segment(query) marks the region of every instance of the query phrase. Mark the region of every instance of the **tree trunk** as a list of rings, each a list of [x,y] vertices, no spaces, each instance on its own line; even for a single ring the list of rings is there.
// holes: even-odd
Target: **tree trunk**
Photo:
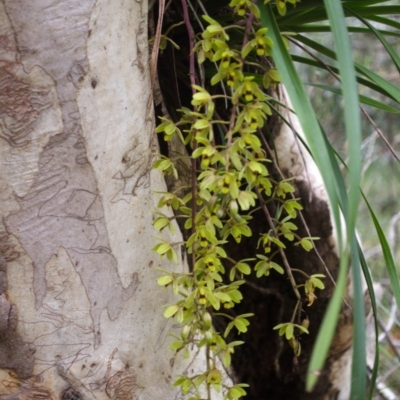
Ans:
[[[172,301],[171,295],[156,284],[160,262],[158,255],[150,250],[155,243],[151,211],[156,208],[155,190],[166,190],[163,178],[151,169],[152,155],[158,149],[154,137],[154,124],[148,66],[147,3],[134,1],[54,0],[0,0],[0,93],[0,189],[1,215],[0,236],[1,293],[0,300],[0,398],[5,399],[162,399],[177,398],[177,389],[171,386],[174,375],[197,367],[192,361],[175,360],[173,352],[168,349],[171,324],[163,317],[161,306]],[[172,268],[169,262],[163,260],[162,268]],[[180,235],[164,239],[179,242]]]
[[[151,249],[155,243],[151,212],[157,205],[156,191],[165,190],[165,182],[158,172],[151,170],[152,158],[158,147],[154,135],[153,103],[149,75],[146,2],[126,0],[0,0],[0,295],[0,397],[5,400],[24,399],[137,399],[146,400],[183,398],[172,385],[174,375],[195,371],[204,365],[204,355],[195,353],[188,361],[176,356],[168,348],[171,323],[163,317],[161,306],[173,302],[170,292],[157,287],[158,267],[174,270],[187,268],[182,260],[178,266],[160,258]],[[261,318],[254,319],[255,335],[249,337],[251,359],[237,358],[234,374],[246,380],[246,370],[257,357],[261,358],[250,379],[256,391],[252,398],[261,400],[263,389],[274,386],[271,376],[279,380],[274,398],[286,398],[283,391],[302,390],[307,356],[299,367],[301,376],[293,372],[292,353],[275,341],[276,332],[268,331],[275,339],[271,342],[258,334],[266,331]],[[319,209],[323,224],[314,225],[312,235],[324,237],[318,250],[330,260],[333,270],[337,267],[328,207],[321,181],[309,179],[311,160],[304,161],[291,132],[281,132],[275,141],[284,172],[297,178],[299,195],[310,198],[305,207],[311,217]],[[318,393],[310,396],[303,393],[299,398],[320,399],[332,397],[346,399],[346,389],[339,394],[343,382],[332,376],[337,369],[348,380],[346,365],[350,350],[349,323],[346,319],[344,333],[332,353]],[[262,301],[249,289],[250,306],[277,323],[276,317],[291,309],[271,292]],[[329,284],[318,317],[319,322],[333,287]],[[171,242],[183,240],[178,232],[173,238],[166,232],[158,235]],[[322,266],[314,260],[308,271],[323,273]],[[314,336],[304,346],[311,350]],[[265,387],[265,374],[269,368],[269,381]],[[259,369],[267,359],[266,369]],[[270,310],[275,300],[277,308]]]

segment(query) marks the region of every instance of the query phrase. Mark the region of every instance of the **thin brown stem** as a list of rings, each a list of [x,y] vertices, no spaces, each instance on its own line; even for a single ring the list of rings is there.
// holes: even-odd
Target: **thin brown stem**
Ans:
[[[233,131],[236,119],[237,107],[236,105],[233,105],[231,112],[228,134],[227,132],[227,138],[226,161],[226,165],[225,167],[227,171],[229,167],[229,157],[230,149],[232,144],[233,136]],[[248,41],[248,36],[252,28],[254,16],[251,12],[247,20],[244,35],[242,46],[242,50]],[[243,60],[241,63],[240,70],[243,70]]]
[[[233,130],[236,118],[236,113],[237,107],[234,105],[232,108],[230,120],[229,125],[229,129],[227,135],[227,140],[226,159],[226,163],[225,167],[227,171],[229,168],[229,155],[233,137]]]
[[[307,278],[305,279],[309,279],[310,277],[308,274],[303,271],[298,269],[292,268],[292,271],[300,273],[304,276]]]
[[[159,3],[158,18],[156,30],[153,47],[151,57],[150,70],[151,88],[154,89],[154,86],[157,68],[157,62],[158,56],[161,37],[161,33],[164,13],[165,9],[165,0],[160,0]]]
[[[193,52],[195,41],[195,34],[192,26],[190,20],[188,8],[186,0],[181,0],[184,18],[185,24],[187,29],[189,40],[189,72],[190,80],[192,87],[192,92],[195,93],[195,89],[192,86],[196,84],[195,67],[195,53]]]
[[[291,268],[284,252],[280,246],[279,248],[279,252],[282,258],[284,266],[290,282],[294,293],[298,301],[301,302],[302,300],[300,293],[297,288],[297,284],[292,273]],[[275,237],[279,237],[278,236],[276,229],[274,225],[271,217],[263,199],[257,187],[256,186],[255,190],[262,208],[265,215],[268,223],[270,227],[274,233]]]
[[[259,132],[259,135],[263,144],[267,151],[269,156],[271,159],[278,173],[282,179],[286,179],[283,173],[280,169],[275,159],[275,158],[274,154],[272,150],[269,146],[262,132]],[[322,257],[319,253],[315,246],[313,246],[313,248],[318,258],[322,264],[327,274],[334,285],[336,287],[336,283],[329,270]],[[298,213],[301,221],[309,237],[312,237],[311,233],[305,220],[303,215],[302,214],[300,210]],[[290,195],[294,201],[295,198],[294,193],[290,193]]]
[[[386,335],[386,339],[393,352],[397,358],[399,361],[400,359],[400,352],[398,348],[396,346],[391,337],[389,332],[386,329],[384,325],[384,324],[380,318],[377,318],[378,323],[380,327],[385,334]]]
[[[299,314],[298,317],[299,320],[301,313],[301,306],[299,310],[299,307],[301,303],[301,302],[299,299],[296,303],[295,309],[294,309],[291,320],[290,322],[293,323],[295,322],[296,314]]]
[[[400,158],[399,157],[384,135],[375,122],[368,113],[365,109],[364,107],[360,106],[361,110],[370,123],[373,127],[376,132],[388,148],[389,150],[398,162],[400,162]]]
[[[242,49],[248,42],[248,36],[253,26],[254,16],[253,12],[252,14],[251,12],[247,20],[245,29],[243,42],[242,45]]]
[[[274,153],[269,146],[267,141],[266,141],[265,137],[261,131],[259,131],[259,136],[273,163],[278,173],[282,179],[286,179],[283,173],[280,169],[276,161]],[[324,268],[327,275],[331,281],[336,288],[336,283],[332,275],[322,257],[314,244],[313,250]],[[300,209],[298,213],[303,226],[306,231],[308,236],[312,237],[311,233],[306,222],[304,217]],[[343,302],[345,303],[347,307],[351,309],[350,305],[348,303],[344,297],[342,297]],[[291,198],[294,200],[295,198],[294,194],[290,193]]]
[[[207,370],[210,371],[211,367],[210,362],[211,358],[210,345],[207,345],[206,348],[206,356]],[[211,385],[208,381],[206,386],[207,388],[207,400],[211,400]]]
[[[195,35],[190,20],[188,8],[186,0],[181,0],[185,24],[186,26],[189,38],[189,66],[190,70],[189,72],[191,85],[193,95],[195,91],[194,85],[196,84],[195,73],[195,55],[193,51],[194,47],[195,39]],[[196,187],[197,181],[196,172],[197,166],[196,159],[192,157],[191,162],[191,190],[192,194],[191,207],[192,211],[191,215],[192,219],[192,226],[191,233],[194,234],[195,230],[196,206],[196,200],[197,192]],[[196,261],[194,243],[192,249],[192,267],[193,269]],[[193,152],[198,145],[194,137],[193,144]]]

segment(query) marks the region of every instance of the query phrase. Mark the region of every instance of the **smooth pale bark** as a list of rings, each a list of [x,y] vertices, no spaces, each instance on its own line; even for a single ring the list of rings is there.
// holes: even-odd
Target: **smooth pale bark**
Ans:
[[[157,151],[148,65],[147,3],[128,0],[11,0],[0,2],[0,203],[0,258],[2,279],[0,302],[0,398],[5,399],[168,399],[181,398],[171,384],[176,374],[195,370],[197,361],[183,360],[168,349],[171,323],[162,316],[162,305],[173,302],[170,292],[156,285],[159,265],[166,269],[183,270],[183,263],[177,266],[159,258],[151,249],[156,243],[152,226],[152,211],[157,205],[155,190],[166,190],[163,178],[151,169],[153,153]],[[164,239],[174,242],[181,240],[180,234],[170,238],[164,234]],[[200,366],[204,366],[204,358],[198,357]]]

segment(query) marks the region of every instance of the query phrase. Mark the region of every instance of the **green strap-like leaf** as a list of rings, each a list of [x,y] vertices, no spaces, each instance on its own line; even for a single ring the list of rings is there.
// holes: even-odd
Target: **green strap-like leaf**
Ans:
[[[364,302],[365,300],[364,296],[360,263],[359,258],[358,244],[356,240],[353,240],[351,249],[352,255],[351,259],[352,261],[351,269],[353,281],[352,280],[353,290],[353,353],[352,362],[351,389],[350,400],[364,400],[366,396],[365,395],[367,370],[366,369],[366,327]]]
[[[330,26],[326,25],[306,25],[301,24],[301,25],[282,25],[282,31],[288,32],[305,33],[316,33],[331,32]],[[367,34],[371,34],[371,30],[368,28],[352,26],[348,27],[349,32]],[[385,36],[391,36],[400,37],[400,32],[379,29],[378,31]]]
[[[272,56],[295,109],[314,158],[322,174],[330,200],[339,239],[339,244],[341,256],[341,266],[336,289],[330,302],[317,338],[313,353],[311,358],[307,380],[307,389],[311,390],[316,383],[318,372],[322,369],[334,333],[341,304],[346,285],[347,275],[347,258],[342,249],[341,228],[337,195],[330,160],[331,156],[313,109],[288,52],[282,40],[270,6],[261,7],[261,21],[263,26],[269,28],[268,35],[274,43],[272,50]]]
[[[353,14],[355,16],[369,28],[381,42],[389,54],[391,58],[396,66],[398,71],[400,72],[400,58],[396,52],[388,42],[381,32],[372,25],[365,19],[363,18],[359,15],[351,10],[348,11]]]
[[[384,103],[378,101],[374,99],[363,95],[359,95],[359,99],[361,103],[365,104],[378,109],[389,112],[394,113],[399,113],[399,110]],[[311,86],[337,94],[341,95],[343,91],[339,88],[327,85],[317,84],[309,84],[307,85]]]
[[[400,102],[400,89],[383,78],[370,70],[360,65],[357,65],[357,70],[359,71],[369,78],[383,89],[389,94],[398,102]]]
[[[357,81],[358,83],[363,85],[369,88],[390,98],[395,101],[397,101],[379,86],[373,82],[369,80],[359,77],[358,76]],[[321,69],[325,69],[318,61],[304,57],[299,56],[295,55],[292,55],[292,57],[293,61],[312,66]],[[327,64],[327,65],[333,72],[338,73],[339,71],[337,68],[331,65]]]
[[[383,17],[370,15],[368,19],[372,21],[378,22],[378,23],[393,27],[394,28],[398,30],[400,30],[400,22],[398,22],[395,20]]]
[[[356,70],[368,78],[398,102],[400,102],[400,89],[383,78],[361,65],[362,64],[355,63]],[[312,40],[301,35],[297,35],[296,39],[317,51],[332,59],[336,60],[337,56],[335,52],[320,44]]]
[[[344,119],[348,144],[349,162],[349,178],[350,186],[348,198],[348,208],[345,215],[347,227],[347,239],[350,244],[350,250],[352,266],[353,284],[353,314],[354,322],[353,326],[354,336],[358,339],[353,342],[353,357],[350,399],[355,400],[363,400],[365,396],[366,379],[365,354],[365,327],[364,303],[358,254],[356,245],[355,226],[359,202],[359,186],[362,166],[360,149],[362,141],[360,115],[356,77],[350,40],[347,29],[345,17],[341,2],[337,0],[324,0],[325,7],[328,15],[335,43],[336,55],[338,61],[344,101]]]
[[[319,23],[323,21],[327,21],[328,19],[327,9],[323,6],[322,1],[313,2],[307,1],[302,3],[288,12],[287,12],[285,16],[276,16],[280,26],[295,25],[301,25],[313,23]],[[395,21],[382,17],[384,15],[399,15],[398,6],[392,6],[384,5],[367,7],[361,3],[365,3],[361,1],[359,2],[346,2],[342,4],[347,8],[357,12],[361,16],[375,21],[377,18],[386,20],[387,25],[395,27]],[[343,14],[345,17],[353,16],[346,9]]]
[[[378,372],[379,362],[379,333],[378,329],[379,329],[377,313],[377,307],[372,279],[360,244],[358,242],[358,250],[359,254],[360,262],[367,285],[370,298],[374,321],[375,339],[375,355],[373,368],[369,384],[370,384],[368,400],[371,400],[374,394],[375,390],[375,386]]]

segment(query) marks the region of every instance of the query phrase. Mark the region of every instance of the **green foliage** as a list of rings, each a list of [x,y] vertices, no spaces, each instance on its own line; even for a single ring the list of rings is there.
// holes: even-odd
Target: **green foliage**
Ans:
[[[184,229],[190,231],[184,245],[191,258],[193,270],[188,273],[166,273],[158,279],[158,284],[165,287],[170,286],[179,299],[164,311],[165,318],[174,318],[182,325],[181,334],[171,345],[171,349],[188,357],[192,345],[206,349],[207,363],[203,372],[194,376],[181,376],[173,383],[192,399],[202,399],[206,391],[209,400],[211,389],[223,393],[225,399],[236,399],[245,395],[245,384],[224,387],[223,373],[217,358],[228,368],[231,364],[231,356],[241,341],[227,342],[229,333],[234,329],[239,334],[246,332],[252,315],[248,313],[233,317],[220,311],[241,302],[246,275],[254,274],[258,277],[267,277],[271,274],[287,274],[298,300],[291,321],[281,323],[274,328],[288,341],[296,357],[302,352],[298,336],[309,331],[309,319],[301,321],[303,302],[311,306],[317,298],[316,290],[324,290],[323,274],[292,276],[297,270],[276,261],[277,255],[284,255],[287,241],[309,252],[316,237],[299,237],[294,220],[302,210],[301,199],[294,197],[294,188],[289,180],[277,180],[271,173],[272,162],[263,145],[266,122],[272,113],[273,101],[264,91],[284,82],[309,144],[310,150],[324,178],[337,228],[341,263],[337,286],[322,327],[311,362],[307,386],[311,390],[324,363],[336,323],[347,278],[347,266],[350,258],[354,268],[355,311],[358,317],[354,334],[363,341],[363,315],[358,252],[356,248],[355,224],[359,199],[359,182],[361,169],[359,107],[358,100],[382,109],[389,109],[385,104],[357,94],[357,81],[399,102],[399,90],[393,85],[359,64],[354,67],[344,16],[355,15],[378,36],[397,64],[399,59],[380,31],[370,26],[364,19],[369,17],[368,11],[375,2],[344,2],[344,10],[339,0],[316,1],[278,0],[271,4],[246,0],[231,0],[232,16],[204,16],[199,24],[204,30],[188,36],[195,44],[191,56],[196,58],[201,84],[192,84],[191,108],[181,107],[177,122],[163,116],[156,132],[162,134],[165,141],[179,140],[190,149],[193,185],[184,199],[173,193],[162,193],[154,217],[154,228],[160,231],[167,229],[174,233],[174,218],[184,219]],[[341,72],[342,88],[335,91],[343,93],[345,104],[344,111],[350,158],[348,179],[351,187],[348,194],[334,153],[321,128],[288,52],[287,40],[292,38],[287,32],[301,32],[306,23],[318,23],[329,18],[337,47],[336,51],[324,48],[299,35],[294,38],[339,63],[330,69]],[[253,210],[261,208],[265,214],[266,230],[260,234],[257,253],[252,259],[234,260],[230,257],[228,244],[253,235],[250,225]],[[178,258],[174,247],[182,243],[169,243],[160,239],[153,251],[176,262]],[[178,180],[178,171],[173,161],[163,155],[152,166]],[[365,375],[362,367],[362,372],[354,371],[352,398],[363,397],[365,390]],[[214,313],[229,320],[223,333],[216,331],[212,323]],[[354,365],[365,365],[364,343],[355,347]],[[341,211],[346,221],[348,245],[342,237]],[[272,218],[265,205],[273,202],[277,211]],[[223,100],[228,111],[222,116],[216,111]],[[163,207],[174,210],[175,218],[163,212]],[[326,25],[314,25],[314,30],[325,31]],[[192,63],[190,75],[197,74]],[[165,49],[167,37],[162,42]],[[392,267],[389,275],[394,278]],[[222,91],[215,90],[220,84]]]
[[[164,117],[155,131],[164,135],[164,140],[169,141],[176,137],[192,148],[191,159],[196,163],[196,185],[183,200],[172,193],[162,193],[158,205],[161,209],[154,213],[154,229],[159,230],[168,229],[174,231],[173,219],[161,211],[163,207],[174,209],[177,217],[185,219],[184,227],[191,232],[185,244],[193,262],[193,272],[184,274],[168,273],[157,280],[160,286],[172,286],[174,292],[182,298],[165,309],[165,318],[175,318],[182,326],[181,337],[171,344],[171,349],[177,352],[184,351],[187,357],[189,346],[207,347],[207,370],[201,375],[180,377],[174,384],[181,387],[182,393],[194,393],[193,399],[200,399],[201,386],[205,384],[207,393],[212,388],[218,392],[222,389],[222,372],[218,368],[216,357],[220,357],[224,366],[229,368],[234,348],[242,342],[225,342],[232,328],[239,333],[246,333],[252,314],[247,313],[234,317],[222,313],[229,321],[223,334],[214,330],[211,315],[222,308],[229,309],[242,300],[241,286],[245,284],[244,277],[254,272],[259,277],[274,273],[285,274],[284,268],[273,259],[286,247],[282,240],[294,241],[308,251],[313,247],[312,241],[318,238],[301,238],[295,233],[297,226],[292,222],[302,208],[300,200],[293,197],[294,188],[288,180],[277,181],[271,177],[268,167],[271,163],[262,147],[259,135],[267,119],[271,114],[270,97],[264,93],[264,88],[281,81],[275,68],[262,68],[266,72],[261,80],[256,73],[249,73],[249,67],[255,62],[261,67],[257,58],[269,56],[273,42],[265,36],[267,29],[263,28],[253,32],[248,28],[244,30],[235,25],[235,40],[231,41],[226,28],[209,16],[202,16],[208,24],[203,32],[196,37],[195,52],[199,64],[214,62],[220,63],[210,81],[211,87],[223,81],[230,89],[231,94],[223,96],[231,108],[229,119],[223,121],[215,112],[215,103],[222,95],[212,95],[206,86],[193,85],[192,109],[181,109],[181,120],[174,122]],[[270,227],[259,239],[260,254],[255,254],[256,258],[233,261],[227,253],[229,247],[224,245],[232,240],[240,243],[243,236],[250,237],[252,233],[249,222],[252,218],[249,212],[261,203],[276,202],[277,214],[274,219],[266,215],[266,225]],[[302,311],[295,308],[292,321],[278,326],[292,346],[296,335],[309,332],[306,328],[293,322]],[[254,2],[234,1],[230,4],[240,19],[249,10],[257,17],[260,13]],[[161,241],[153,249],[160,255],[177,261],[174,244]],[[166,156],[154,163],[154,168],[178,178],[177,171]],[[225,399],[235,399],[245,395],[245,384],[223,389]],[[303,281],[309,290],[308,297],[320,284],[317,276]],[[219,144],[215,139],[215,130],[224,131],[224,141]],[[300,346],[294,346],[294,354],[300,355]],[[227,262],[233,264],[225,278]],[[247,73],[242,73],[245,65]],[[293,290],[298,290],[295,283]]]

